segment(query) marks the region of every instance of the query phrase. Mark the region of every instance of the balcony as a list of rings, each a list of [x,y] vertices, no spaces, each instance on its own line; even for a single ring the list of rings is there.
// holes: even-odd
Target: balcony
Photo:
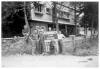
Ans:
[[[69,12],[61,11],[61,9],[57,15],[59,19],[66,20],[68,22],[70,22],[70,16]]]
[[[58,18],[67,22],[70,22],[70,19],[62,18]]]
[[[69,18],[65,16],[58,16],[59,19],[64,20],[68,22],[70,22],[70,18]]]
[[[43,12],[38,11],[34,11],[35,15],[42,16],[43,16]]]

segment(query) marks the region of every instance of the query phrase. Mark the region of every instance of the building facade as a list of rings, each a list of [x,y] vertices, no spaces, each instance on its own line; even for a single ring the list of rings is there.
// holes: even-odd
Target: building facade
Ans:
[[[31,32],[32,32],[36,29],[40,29],[41,30],[42,29],[44,31],[55,30],[56,26],[55,22],[54,24],[53,21],[52,15],[53,17],[52,9],[53,5],[52,7],[52,2],[31,2],[30,7],[31,5],[31,9],[30,13],[31,13],[30,17],[30,21],[29,21],[31,28]],[[70,8],[67,8],[58,4],[57,7],[57,15],[59,27],[59,31],[63,32],[61,33],[65,33],[69,35],[70,35],[74,34],[74,30],[75,26],[74,21],[74,11],[69,9]],[[69,3],[67,3],[66,6],[69,6]]]

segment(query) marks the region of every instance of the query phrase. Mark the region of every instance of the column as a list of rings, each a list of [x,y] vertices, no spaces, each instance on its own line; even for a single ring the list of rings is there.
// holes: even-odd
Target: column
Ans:
[[[66,34],[68,34],[67,31],[67,25],[65,25]]]

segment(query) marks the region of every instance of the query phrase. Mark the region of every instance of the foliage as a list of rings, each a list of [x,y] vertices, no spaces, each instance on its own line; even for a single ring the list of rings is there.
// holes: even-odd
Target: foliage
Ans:
[[[74,11],[74,15],[76,15],[74,19],[75,21],[76,19],[76,23],[79,23],[80,17],[80,16],[83,12],[84,6],[84,2],[70,2],[70,8],[73,8],[69,10],[72,11]]]
[[[98,29],[98,2],[85,2],[84,5],[84,11],[83,9],[84,13],[84,17],[82,19],[82,26],[84,24],[88,26],[86,27],[92,27],[93,25],[93,28]]]
[[[21,33],[22,28],[23,30],[23,25],[25,24],[24,11],[24,2],[19,2],[15,1],[16,2],[9,2],[11,1],[7,2],[3,1],[2,4],[2,37],[9,37],[14,36],[15,33],[17,37],[17,33],[19,37],[20,36],[23,36],[18,34]],[[27,11],[26,15],[28,16],[27,18],[29,18],[30,15],[29,15],[29,11],[30,7],[29,6],[29,2],[25,2],[26,3],[25,8],[26,12]]]
[[[21,11],[23,6],[21,5],[24,3],[20,2],[2,2],[2,22],[5,23],[7,23],[3,21],[13,20],[12,19],[15,13],[16,14],[20,9]]]

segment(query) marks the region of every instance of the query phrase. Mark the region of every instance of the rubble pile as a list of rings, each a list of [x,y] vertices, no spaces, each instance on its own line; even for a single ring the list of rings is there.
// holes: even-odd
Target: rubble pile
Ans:
[[[90,40],[87,41],[87,42],[80,44],[80,46],[76,48],[76,52],[75,50],[74,55],[81,56],[87,56],[94,55],[98,55],[98,50],[99,52],[98,47],[98,42],[96,38],[96,40],[94,39]]]
[[[4,43],[2,43],[2,55],[6,55],[17,54],[22,54],[26,53],[31,54],[31,51],[32,47],[31,43],[25,43],[27,42],[23,39],[17,40],[19,41],[14,42],[13,38],[11,41],[7,41]]]

